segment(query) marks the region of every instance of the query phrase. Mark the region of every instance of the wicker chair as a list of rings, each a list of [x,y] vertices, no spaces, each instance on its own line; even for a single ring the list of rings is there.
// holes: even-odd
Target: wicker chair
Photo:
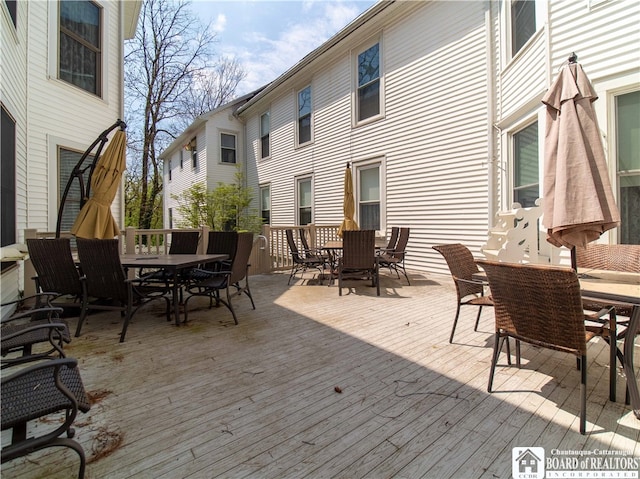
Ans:
[[[304,228],[298,228],[299,236],[305,258],[322,260],[325,266],[330,266],[331,262],[331,258],[330,255],[323,253],[322,249],[314,248],[310,247],[307,239],[306,232]]]
[[[2,368],[17,364],[37,358],[65,357],[63,345],[71,341],[68,325],[64,320],[59,319],[59,314],[63,312],[62,308],[52,307],[50,301],[58,295],[46,293],[39,294],[11,302],[2,304],[2,307],[17,307],[16,311],[2,321],[2,326],[0,330],[1,344]],[[32,347],[37,344],[47,344],[47,350],[34,353]],[[36,303],[31,307],[25,307],[26,303]],[[11,358],[6,358],[10,353],[14,353]],[[15,356],[16,352],[20,356]]]
[[[484,290],[488,283],[473,279],[473,275],[479,271],[472,254],[468,248],[461,244],[443,244],[432,247],[441,254],[445,258],[456,287],[457,299],[457,308],[449,340],[449,344],[453,342],[454,335],[461,308],[461,306],[468,305],[479,307],[473,331],[477,331],[478,326],[483,306],[494,306],[490,297],[484,295]]]
[[[127,279],[124,271],[120,262],[118,239],[91,239],[77,238],[78,255],[81,267],[84,274],[81,279],[83,288],[82,303],[82,308],[75,335],[80,336],[82,326],[90,310],[115,310],[123,312],[125,317],[120,337],[120,342],[124,341],[128,326],[132,317],[140,307],[150,301],[162,298],[166,303],[166,319],[170,322],[170,299],[166,296],[167,290],[164,285],[145,284],[145,277],[135,280]]]
[[[484,269],[487,275],[494,303],[495,319],[495,335],[494,348],[487,391],[492,392],[494,373],[500,350],[499,345],[502,339],[512,337],[516,339],[517,363],[520,367],[520,341],[538,346],[575,355],[581,372],[581,395],[580,434],[585,434],[586,424],[587,342],[596,336],[605,334],[606,329],[615,335],[616,327],[615,307],[605,308],[594,315],[585,315],[583,310],[580,287],[575,271],[561,267],[541,265],[502,263],[478,259],[478,264]],[[610,344],[610,387],[615,390],[616,368],[616,347]],[[608,321],[602,325],[600,331],[589,330],[585,329],[585,320],[603,317],[609,315]]]
[[[78,478],[84,478],[86,461],[82,446],[73,439],[74,434],[73,423],[79,411],[86,413],[91,408],[77,366],[77,360],[72,358],[65,358],[37,362],[10,375],[1,377],[1,430],[12,430],[10,444],[3,445],[1,453],[1,463],[6,462],[45,448],[61,446],[71,448],[79,455],[80,463]],[[27,423],[40,418],[49,418],[49,423],[58,425],[54,428],[36,427],[29,430],[31,436],[27,436]],[[60,412],[65,412],[63,423],[59,425],[58,416],[52,416]],[[61,438],[64,433],[67,437]]]
[[[206,274],[206,279],[190,283],[187,289],[191,295],[185,301],[184,311],[185,315],[185,323],[187,320],[188,310],[187,305],[189,300],[195,296],[206,296],[210,298],[210,307],[212,307],[214,298],[217,306],[217,304],[222,303],[231,311],[235,324],[239,324],[232,302],[232,297],[242,295],[244,292],[249,298],[255,311],[255,304],[249,286],[248,274],[249,264],[249,260],[253,246],[253,233],[237,233],[237,246],[235,251],[230,269],[218,271],[208,271],[200,270],[200,273]],[[223,289],[226,293],[226,299],[221,298],[219,293]],[[236,289],[232,295],[232,288]],[[240,284],[244,279],[244,285]]]
[[[375,230],[365,230],[353,231],[345,230],[343,233],[343,249],[342,256],[338,261],[337,270],[339,295],[342,295],[343,280],[353,277],[371,279],[371,285],[376,287],[377,296],[380,296],[379,271],[378,257],[375,251]]]
[[[398,238],[396,243],[392,250],[383,250],[379,257],[379,263],[380,267],[387,267],[391,271],[395,271],[399,280],[399,271],[401,269],[409,285],[410,283],[404,264],[406,253],[406,249],[410,232],[409,228],[404,227],[399,229]]]
[[[34,279],[37,292],[57,293],[60,297],[53,301],[53,306],[81,308],[82,287],[79,273],[72,255],[69,238],[57,238],[55,239],[26,239],[30,258],[37,275]],[[64,301],[62,297],[69,297],[72,299]]]
[[[302,274],[311,268],[316,269],[320,272],[320,278],[322,278],[326,262],[324,258],[318,257],[307,257],[299,251],[293,235],[294,234],[292,229],[287,229],[285,232],[292,259],[292,269],[288,281],[289,285],[292,278],[293,279],[298,272]]]

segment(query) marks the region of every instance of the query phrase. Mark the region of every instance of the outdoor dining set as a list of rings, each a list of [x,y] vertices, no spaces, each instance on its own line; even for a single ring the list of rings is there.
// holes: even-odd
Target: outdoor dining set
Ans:
[[[196,254],[200,239],[197,232],[174,232],[168,255],[121,255],[118,240],[76,238],[77,256],[72,254],[70,238],[40,239],[27,240],[29,255],[36,271],[37,294],[2,307],[16,307],[16,312],[2,322],[2,369],[8,372],[2,376],[2,430],[12,429],[11,443],[2,447],[2,463],[46,447],[63,446],[75,450],[80,458],[79,478],[84,477],[85,459],[83,448],[73,438],[73,422],[78,412],[88,412],[90,405],[77,366],[77,360],[65,356],[64,345],[72,340],[65,315],[79,316],[74,336],[79,337],[91,311],[119,311],[124,318],[119,342],[124,341],[132,317],[142,305],[155,300],[164,300],[166,320],[170,322],[173,313],[176,326],[187,321],[188,302],[193,296],[209,297],[209,306],[223,304],[231,313],[236,325],[238,321],[232,302],[233,296],[246,295],[255,309],[247,275],[249,257],[253,244],[253,233],[209,232],[207,254]],[[52,431],[27,437],[27,423],[59,411],[66,413],[64,422]],[[184,309],[184,319],[180,322],[180,309]]]

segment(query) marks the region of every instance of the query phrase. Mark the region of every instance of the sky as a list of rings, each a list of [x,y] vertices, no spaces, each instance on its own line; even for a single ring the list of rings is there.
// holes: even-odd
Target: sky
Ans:
[[[255,0],[251,1],[237,0],[212,1],[208,0],[192,0],[191,9],[200,19],[203,24],[210,23],[217,36],[216,52],[220,55],[236,58],[248,74],[236,90],[238,97],[272,81],[378,1],[376,0]]]

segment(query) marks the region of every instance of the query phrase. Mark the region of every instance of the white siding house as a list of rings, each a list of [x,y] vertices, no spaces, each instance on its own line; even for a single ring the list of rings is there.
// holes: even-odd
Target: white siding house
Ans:
[[[0,98],[2,109],[2,175],[12,175],[13,192],[9,192],[3,179],[2,208],[3,245],[24,241],[22,233],[26,227],[44,231],[55,231],[59,200],[71,169],[85,150],[95,141],[99,134],[123,116],[123,42],[134,35],[141,5],[140,1],[123,2],[112,0],[84,1],[75,2],[50,0],[33,2],[0,1],[1,62],[0,71]],[[2,300],[13,299],[24,286],[20,283],[17,263],[3,263],[2,278]],[[124,203],[120,194],[111,207],[116,220],[122,223]],[[84,46],[76,49],[80,36]],[[62,227],[68,231],[70,224]]]
[[[236,114],[243,126],[247,183],[269,196],[271,225],[338,224],[342,219],[343,174],[347,161],[353,169],[356,201],[356,222],[386,235],[392,226],[410,226],[407,267],[428,272],[447,273],[445,262],[431,247],[439,243],[462,242],[479,255],[500,210],[509,210],[516,201],[529,208],[542,193],[545,119],[541,98],[573,51],[600,95],[596,106],[616,195],[624,225],[602,236],[602,242],[640,243],[640,161],[638,120],[640,113],[640,1],[585,0],[569,2],[560,0],[467,1],[379,2],[237,109]],[[540,224],[541,259],[548,260],[551,255]]]
[[[178,210],[179,204],[178,196],[195,184],[204,184],[208,190],[214,190],[219,183],[234,183],[237,171],[245,172],[244,125],[234,114],[237,108],[254,96],[255,92],[232,101],[196,118],[183,133],[170,144],[161,154],[163,162],[163,221],[166,228],[177,228],[182,219]]]

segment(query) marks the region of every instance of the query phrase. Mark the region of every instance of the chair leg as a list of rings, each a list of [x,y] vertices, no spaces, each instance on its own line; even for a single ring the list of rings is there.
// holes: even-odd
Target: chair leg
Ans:
[[[581,399],[580,422],[580,432],[582,435],[586,434],[586,396],[587,374],[587,360],[586,355],[582,355],[580,360],[581,364],[581,384],[580,388],[581,392]]]
[[[129,323],[132,315],[132,309],[131,304],[127,309],[125,318],[123,326],[120,337],[120,342],[124,342]]]
[[[500,334],[496,331],[494,339],[494,348],[491,365],[490,373],[487,390],[489,393],[492,392],[492,386],[494,377],[495,369],[500,350],[500,345],[501,339]]]
[[[474,331],[476,331],[477,333],[480,317],[481,317],[482,309],[482,305],[480,305],[478,311],[474,327]]]
[[[461,306],[458,302],[456,314],[454,320],[449,340],[450,345],[453,341],[453,339],[458,319],[460,312]]]
[[[84,322],[88,313],[88,308],[85,303],[84,301],[83,303],[76,330],[75,335],[75,337],[79,337],[81,333],[81,329]]]

